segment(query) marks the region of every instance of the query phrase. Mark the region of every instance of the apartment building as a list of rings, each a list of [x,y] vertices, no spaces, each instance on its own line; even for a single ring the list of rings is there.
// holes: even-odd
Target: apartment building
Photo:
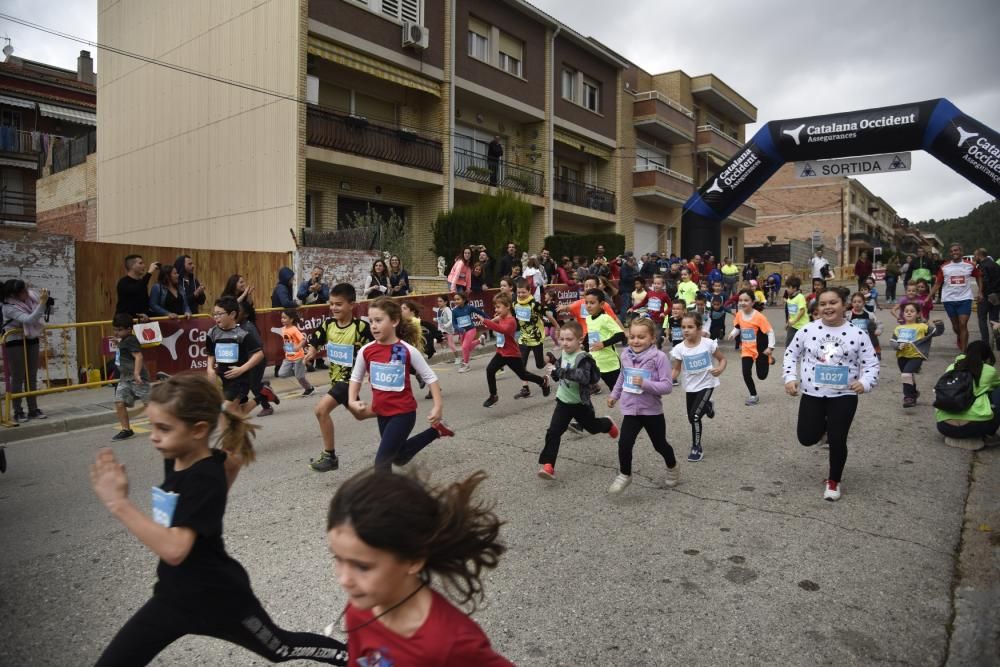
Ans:
[[[268,0],[258,3],[202,3],[186,0],[172,7],[132,0],[99,1],[99,40],[144,53],[155,43],[158,60],[214,75],[212,79],[102,53],[99,116],[109,121],[98,150],[98,240],[163,243],[183,237],[186,245],[254,250],[327,243],[358,218],[396,219],[404,225],[414,270],[432,270],[431,228],[439,212],[502,188],[519,193],[534,209],[530,243],[536,249],[548,233],[621,232],[634,247],[678,251],[680,207],[696,186],[743,145],[743,124],[756,118],[755,108],[713,76],[647,75],[609,49],[520,0]],[[748,211],[726,222],[734,250],[753,215]],[[683,109],[684,129],[674,137],[670,101]],[[638,169],[637,139],[643,140],[645,164],[663,168]],[[503,159],[491,158],[491,141],[502,145]],[[637,119],[641,101],[651,102],[650,113]],[[219,78],[250,84],[249,89],[220,83]]]
[[[9,43],[3,50],[5,58],[0,64],[0,224],[17,225],[33,225],[46,220],[44,213],[36,212],[36,179],[43,173],[65,169],[86,158],[88,145],[96,143],[93,131],[96,124],[94,68],[89,52],[81,50],[77,70],[69,70],[18,57]]]
[[[746,232],[746,245],[783,244],[791,240],[808,241],[814,246],[824,246],[826,257],[839,266],[852,268],[861,252],[867,252],[870,259],[875,248],[897,250],[906,233],[894,208],[855,179],[844,176],[817,177],[805,179],[798,178],[795,164],[786,164],[767,181],[749,201],[758,208],[758,225]],[[922,240],[915,239],[908,245],[921,244]]]

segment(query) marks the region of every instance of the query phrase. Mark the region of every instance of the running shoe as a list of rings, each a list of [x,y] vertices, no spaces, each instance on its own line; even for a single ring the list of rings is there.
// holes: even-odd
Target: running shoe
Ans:
[[[315,392],[315,387],[311,386],[309,388],[303,391],[302,396],[305,397],[309,396]]]
[[[492,395],[483,403],[483,407],[488,408],[494,406],[499,400],[496,395]]]
[[[608,493],[616,495],[624,491],[624,489],[628,487],[631,482],[631,476],[619,473],[612,482],[608,489]]]
[[[759,396],[753,395],[747,398],[745,402],[745,406],[754,406],[759,404]]]
[[[679,483],[680,473],[679,465],[675,464],[673,468],[666,467],[662,479],[662,486],[669,488],[673,488]]]
[[[469,364],[463,363],[462,363],[459,368],[457,372],[460,373],[467,373],[471,371],[471,368]]]
[[[418,386],[420,389],[424,389],[426,385],[426,383],[420,375],[415,376],[417,377]]]
[[[281,403],[280,399],[270,386],[269,383],[263,383],[259,393],[269,401],[274,403],[277,405]]]
[[[506,374],[506,367],[502,367],[497,371],[496,376],[498,377],[502,376]]]
[[[577,434],[583,434],[584,430],[582,426],[577,422],[574,421],[569,424],[568,429],[569,430]]]
[[[916,398],[908,396],[903,398],[902,404],[904,408],[912,408],[916,406]]]
[[[326,472],[336,470],[339,468],[339,459],[334,452],[324,450],[319,458],[314,460],[311,459],[310,467],[313,471],[322,472]]]
[[[274,410],[270,406],[266,408],[262,408],[257,414],[258,417],[264,417],[274,415]]]
[[[27,417],[29,420],[34,419],[38,419],[43,420],[48,417],[39,409],[29,410]]]
[[[456,356],[452,363],[455,365],[461,365],[462,363],[461,358]]]
[[[321,359],[317,359],[314,363],[315,368],[318,370],[322,370],[329,369],[325,361]]]
[[[539,478],[549,480],[555,480],[555,474],[554,467],[551,463],[542,465],[537,474]]]
[[[479,345],[480,346],[484,346],[486,342],[486,336],[485,334],[481,334],[478,339]]]
[[[705,415],[711,419],[715,417],[714,403],[712,401],[708,401],[706,406]]]
[[[619,435],[619,428],[614,420],[610,420],[611,422],[611,427],[608,433],[611,439],[617,439]]]
[[[702,447],[698,446],[693,446],[687,460],[690,462],[698,462],[703,460],[703,451]]]
[[[23,412],[14,412],[13,418],[16,423],[23,423],[28,421],[27,415]]]
[[[544,397],[548,397],[551,392],[550,380],[548,376],[543,377],[542,393]]]
[[[842,494],[842,484],[839,482],[831,480],[826,480],[826,486],[823,497],[824,499],[832,502],[840,499]]]
[[[442,420],[432,425],[432,428],[438,433],[439,437],[454,437],[454,431]]]
[[[679,380],[677,379],[673,379],[672,382],[672,386],[675,387],[679,386],[680,384]]]
[[[519,393],[515,394],[514,398],[517,399],[523,398],[527,398],[531,396],[530,388],[526,385],[521,388]]]
[[[425,396],[425,399],[429,400],[433,398],[433,395],[431,391],[429,390]]]
[[[110,439],[113,441],[120,441],[128,439],[134,436],[134,431],[130,429],[124,429]]]

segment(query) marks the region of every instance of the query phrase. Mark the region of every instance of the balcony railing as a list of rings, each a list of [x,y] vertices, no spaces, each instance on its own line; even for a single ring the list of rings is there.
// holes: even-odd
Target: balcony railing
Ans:
[[[442,144],[403,129],[386,127],[372,123],[365,118],[342,114],[310,106],[307,112],[307,144],[427,170],[440,172],[442,168]]]
[[[34,192],[28,193],[10,190],[5,187],[0,189],[0,221],[34,222],[36,214],[36,198]]]
[[[96,131],[91,131],[87,135],[72,139],[57,139],[53,145],[52,158],[52,173],[63,171],[85,162],[88,155],[97,151],[96,136]]]
[[[728,159],[734,156],[736,152],[743,148],[743,143],[710,125],[697,126],[697,148],[699,152],[708,149],[712,149],[723,155]]]
[[[849,237],[849,242],[857,242],[862,243],[868,245],[873,245],[875,238],[870,234],[863,232],[850,232]]]
[[[658,165],[646,163],[634,165],[633,188],[640,191],[634,194],[638,196],[660,197],[658,200],[670,206],[679,206],[694,193],[694,182],[691,177]],[[667,195],[667,200],[656,194],[657,190]]]
[[[11,127],[0,127],[0,151],[7,153],[13,153],[33,156],[41,153],[41,147],[37,145],[37,138],[34,142],[31,132],[19,130]]]
[[[616,193],[610,190],[563,177],[555,177],[553,188],[553,198],[559,201],[607,213],[616,213]]]
[[[635,101],[653,100],[657,100],[678,111],[693,120],[695,114],[689,109],[677,102],[657,91],[647,91],[636,93],[634,97]]]
[[[486,156],[463,149],[455,148],[453,160],[455,176],[485,185],[493,186],[527,194],[544,195],[544,174],[539,170],[510,164],[502,160],[490,160]]]

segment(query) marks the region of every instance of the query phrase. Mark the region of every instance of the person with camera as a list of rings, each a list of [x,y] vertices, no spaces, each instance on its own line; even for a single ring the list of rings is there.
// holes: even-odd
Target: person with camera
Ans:
[[[301,283],[296,296],[302,305],[325,304],[329,298],[329,288],[323,281],[324,270],[320,267],[314,267],[309,278]]]
[[[204,286],[197,279],[194,274],[196,264],[190,255],[179,255],[173,264],[178,273],[178,283],[183,293],[185,302],[190,313],[197,314],[200,306],[205,304],[207,297]]]
[[[11,393],[36,390],[36,379],[39,363],[39,339],[44,329],[44,323],[54,304],[46,288],[36,292],[29,290],[25,282],[19,279],[11,279],[2,285],[2,313],[3,323],[0,332],[9,332],[5,340],[5,358]],[[19,423],[32,419],[45,419],[46,417],[38,407],[36,396],[27,396],[28,412],[24,414],[21,397],[13,400],[14,420]]]
[[[127,273],[117,282],[117,301],[115,313],[126,313],[142,322],[149,322],[150,305],[149,292],[149,283],[153,272],[159,270],[160,266],[159,262],[153,262],[147,271],[143,257],[136,254],[125,256],[124,263]]]

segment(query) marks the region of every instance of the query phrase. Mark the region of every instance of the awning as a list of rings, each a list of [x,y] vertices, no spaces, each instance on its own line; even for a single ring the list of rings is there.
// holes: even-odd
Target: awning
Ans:
[[[5,95],[0,95],[0,104],[6,104],[4,105],[33,109],[35,105],[33,101],[12,97]]]
[[[73,109],[49,104],[39,103],[38,105],[40,113],[45,116],[73,123],[95,126],[97,125],[96,113]]]
[[[393,65],[314,36],[309,36],[308,53],[338,64],[392,83],[431,94],[437,97],[441,97],[440,85],[435,81]]]
[[[613,150],[607,146],[598,143],[590,139],[582,137],[558,127],[554,127],[554,140],[576,149],[595,156],[605,160],[611,160],[613,156]]]
[[[37,161],[31,160],[25,160],[9,158],[0,158],[0,166],[38,170],[38,165]]]

